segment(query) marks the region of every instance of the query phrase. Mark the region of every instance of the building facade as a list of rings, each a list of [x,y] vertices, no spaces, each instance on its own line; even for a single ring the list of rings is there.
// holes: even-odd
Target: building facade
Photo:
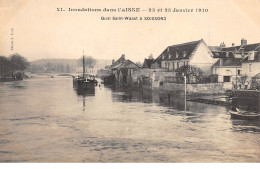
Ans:
[[[160,62],[160,67],[162,68],[166,68],[171,71],[175,71],[176,70],[182,66],[188,65],[197,67],[201,69],[204,73],[204,75],[210,75],[212,72],[212,66],[216,61],[217,60],[213,58],[213,55],[207,46],[203,39],[200,40],[171,46],[168,46],[159,56],[155,61]]]

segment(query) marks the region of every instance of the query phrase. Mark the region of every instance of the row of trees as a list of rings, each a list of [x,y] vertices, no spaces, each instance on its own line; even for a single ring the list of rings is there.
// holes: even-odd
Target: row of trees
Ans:
[[[36,73],[71,73],[73,71],[70,65],[68,64],[64,65],[63,63],[51,63],[49,62],[43,65],[35,64],[33,64],[31,66],[31,72]]]
[[[17,54],[13,54],[8,57],[2,56],[0,56],[0,73],[1,77],[3,77],[7,74],[9,74],[15,71],[23,71],[29,68],[30,67],[30,63],[28,62],[26,58],[16,53]]]
[[[61,60],[60,62],[54,61],[56,62],[49,61],[46,63],[32,63],[31,66],[31,72],[36,73],[75,73],[77,70],[77,66],[82,72],[83,60],[82,58],[78,59],[75,65],[74,62],[68,63],[69,62],[64,62]],[[97,60],[90,56],[86,57],[85,58],[85,68],[86,72],[93,72],[93,68],[96,64]]]

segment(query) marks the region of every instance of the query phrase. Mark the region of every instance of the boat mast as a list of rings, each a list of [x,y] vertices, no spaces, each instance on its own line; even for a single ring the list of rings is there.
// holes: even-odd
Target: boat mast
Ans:
[[[85,76],[85,64],[84,53],[84,49],[83,51],[83,79]]]

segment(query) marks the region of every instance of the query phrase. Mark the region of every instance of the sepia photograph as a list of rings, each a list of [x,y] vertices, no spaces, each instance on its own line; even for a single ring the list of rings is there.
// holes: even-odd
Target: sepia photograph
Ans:
[[[0,160],[1,164],[20,163],[123,163],[183,163],[253,163],[259,167],[260,155],[260,0],[124,0],[74,0],[0,0]]]

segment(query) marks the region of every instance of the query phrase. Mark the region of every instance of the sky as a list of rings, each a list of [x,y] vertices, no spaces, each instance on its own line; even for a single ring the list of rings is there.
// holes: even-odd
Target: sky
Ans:
[[[25,57],[30,61],[49,58],[68,59],[77,59],[81,57],[83,52],[88,56],[91,56],[97,59],[118,59],[123,53],[129,59],[135,62],[139,61],[141,62],[151,54],[156,58],[168,46],[181,43],[203,39],[209,46],[217,46],[223,41],[228,47],[233,43],[239,45],[242,38],[247,38],[248,44],[260,42],[260,0],[163,0],[159,1],[151,0],[127,0],[123,1],[109,0],[76,0],[72,1],[66,0],[0,0],[0,22],[2,23],[0,29],[0,55],[8,56],[13,53],[18,53]],[[190,13],[158,12],[151,13],[143,11],[139,13],[111,12],[68,12],[67,8],[127,8],[139,8],[146,10],[153,8],[158,9],[173,8],[201,8],[208,9],[208,12],[197,13],[195,12]],[[166,17],[167,21],[123,21],[101,20],[101,16],[108,17],[124,17],[129,16],[136,17],[151,17],[153,16]],[[11,50],[11,37],[13,37],[13,50]],[[66,10],[62,12],[56,10],[61,7]],[[10,34],[13,27],[13,35]]]

